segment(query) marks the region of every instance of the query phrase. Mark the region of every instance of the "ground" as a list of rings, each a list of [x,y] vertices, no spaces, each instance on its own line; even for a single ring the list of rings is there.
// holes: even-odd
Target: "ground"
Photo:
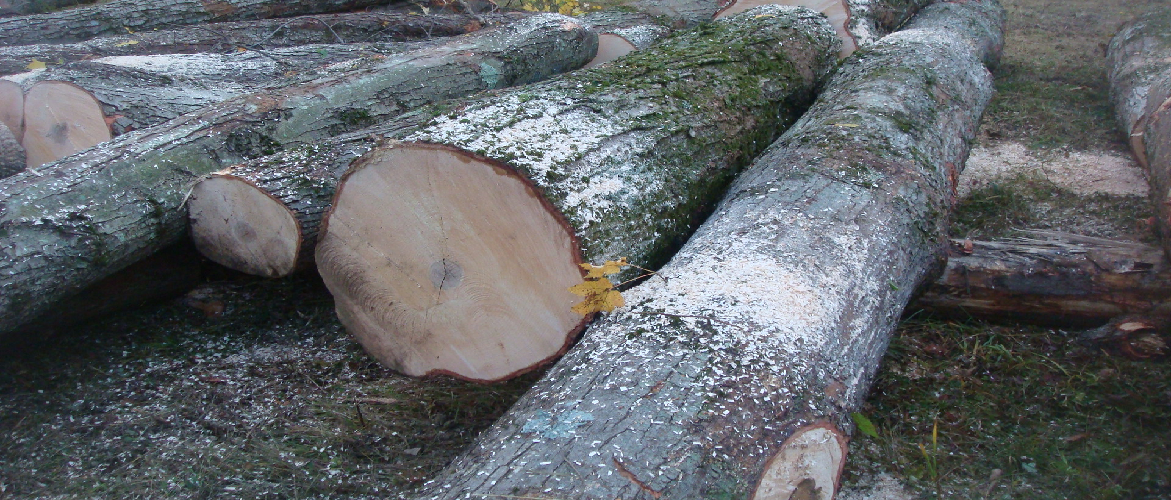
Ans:
[[[209,282],[186,297],[109,318],[32,345],[0,351],[0,498],[386,498],[408,491],[440,469],[511,404],[540,373],[503,385],[477,385],[444,379],[412,380],[378,366],[347,336],[334,317],[330,296],[313,275],[278,281],[250,280],[212,269]],[[1171,367],[1167,361],[1132,361],[1076,342],[1077,330],[937,320],[911,314],[894,339],[870,398],[858,416],[874,424],[873,434],[855,433],[845,478],[847,499],[1014,498],[1171,498]],[[1102,50],[1118,25],[1143,9],[1171,3],[1157,0],[1112,3],[1095,0],[1004,0],[1010,16],[1004,59],[996,70],[997,90],[966,178],[965,199],[955,213],[954,235],[976,238],[1010,237],[1016,228],[1047,228],[1150,242],[1144,186],[1111,116]]]

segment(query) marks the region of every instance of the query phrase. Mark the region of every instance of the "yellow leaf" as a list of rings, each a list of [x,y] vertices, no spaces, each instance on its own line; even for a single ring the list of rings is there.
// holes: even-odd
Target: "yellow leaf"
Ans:
[[[625,306],[624,299],[617,290],[607,290],[602,293],[587,295],[583,301],[571,307],[572,311],[584,316],[596,312],[612,312],[615,308]]]
[[[588,263],[579,264],[583,269],[587,271],[586,279],[593,279],[600,278],[605,275],[610,275],[620,272],[622,268],[629,265],[627,258],[623,257],[616,261],[607,261],[601,266],[594,266]]]
[[[116,44],[115,43],[115,47],[120,47],[132,45],[137,44],[140,42],[136,40],[130,40],[128,41],[123,42]]]
[[[842,127],[853,128],[857,128],[861,125],[849,123],[836,123],[832,125]]]
[[[606,278],[602,278],[595,280],[588,280],[573,286],[568,289],[573,294],[589,298],[589,297],[602,294],[613,289],[613,284]]]
[[[131,28],[127,27],[124,26],[124,28],[129,34],[133,34],[134,32]]]
[[[26,67],[27,69],[31,70],[42,69],[46,68],[46,63],[38,60],[34,58]]]

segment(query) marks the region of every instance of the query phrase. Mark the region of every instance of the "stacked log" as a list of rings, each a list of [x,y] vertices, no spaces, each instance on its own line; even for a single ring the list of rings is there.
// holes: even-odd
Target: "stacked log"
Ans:
[[[481,90],[533,81],[553,73],[579,67],[595,55],[596,37],[569,17],[541,14],[499,29],[486,30],[436,46],[392,56],[368,68],[294,86],[240,97],[113,140],[33,172],[22,172],[0,184],[0,332],[9,332],[53,306],[58,301],[181,238],[186,232],[186,212],[181,210],[192,183],[200,177],[231,164],[347,132],[403,112],[412,107]]]
[[[0,16],[23,15],[53,11],[93,3],[95,0],[0,0]]]
[[[1112,39],[1107,50],[1111,99],[1114,105],[1116,117],[1136,156],[1143,167],[1148,165],[1146,148],[1143,137],[1147,122],[1154,111],[1171,97],[1171,13],[1166,9],[1153,9],[1122,26]]]
[[[0,18],[0,45],[20,45],[77,42],[100,36],[184,25],[257,19],[287,17],[306,14],[352,11],[385,3],[377,0],[302,0],[293,2],[281,0],[236,0],[214,1],[190,0],[115,0],[66,10],[29,15]]]
[[[917,286],[929,280],[941,254],[956,172],[964,161],[980,115],[992,92],[991,78],[974,48],[1000,36],[1002,12],[992,0],[929,5],[904,30],[882,39],[843,66],[811,109],[735,182],[713,214],[665,268],[625,294],[629,306],[595,322],[582,340],[463,456],[423,488],[422,498],[538,498],[615,499],[754,498],[759,499],[834,498],[844,458],[850,412],[859,408],[902,310]],[[967,11],[970,30],[937,29],[939,16],[957,15]]]
[[[114,56],[234,52],[240,49],[263,50],[315,44],[376,43],[413,41],[466,34],[486,27],[505,24],[527,16],[522,13],[506,13],[477,15],[459,14],[411,14],[380,12],[355,12],[233,22],[106,36],[82,42],[67,44],[43,44],[0,47],[0,75],[18,74],[28,70],[30,64],[44,63],[49,67],[77,61]]]
[[[650,267],[662,262],[709,212],[710,206],[732,176],[803,110],[820,78],[834,66],[838,42],[823,17],[809,10],[774,6],[681,34],[606,65],[569,74],[547,82],[482,95],[441,110],[425,110],[426,122],[390,134],[395,140],[363,155],[341,181],[316,249],[317,268],[333,295],[342,324],[380,361],[410,376],[443,373],[484,382],[506,379],[543,365],[563,352],[590,319],[570,310],[577,298],[566,289],[582,280],[581,261],[599,261],[625,256]]]

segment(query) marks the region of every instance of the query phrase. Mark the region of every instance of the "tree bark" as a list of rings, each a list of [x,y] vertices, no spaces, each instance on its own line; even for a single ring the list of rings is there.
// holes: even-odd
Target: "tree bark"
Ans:
[[[582,21],[588,23],[599,35],[599,54],[584,67],[591,68],[638,50],[646,49],[655,42],[669,34],[671,30],[647,14],[639,12],[605,11],[579,17]]]
[[[377,43],[423,40],[469,33],[486,27],[508,23],[529,15],[522,13],[485,14],[477,16],[457,14],[418,15],[414,14],[375,12],[356,12],[221,23],[103,37],[71,44],[46,44],[0,47],[0,76],[26,72],[30,63],[40,61],[51,67],[76,61],[114,56],[205,53],[234,51],[238,49],[261,50],[312,44]]]
[[[1150,195],[1155,211],[1155,225],[1161,245],[1166,255],[1171,259],[1171,62],[1165,71],[1162,79],[1151,86],[1148,100],[1155,101],[1152,97],[1161,96],[1165,99],[1157,105],[1150,106],[1151,110],[1148,114],[1142,138],[1148,163],[1148,178],[1150,185]],[[1171,40],[1171,29],[1166,33]]]
[[[43,168],[40,173],[24,172],[0,182],[0,332],[8,332],[51,307],[57,300],[93,283],[183,236],[187,228],[183,204],[194,180],[228,165],[358,128],[406,111],[410,107],[490,88],[533,81],[553,73],[580,66],[593,57],[597,38],[570,18],[540,14],[505,27],[455,39],[444,45],[390,57],[370,68],[266,93],[243,96],[117,139]]]
[[[0,16],[23,15],[40,13],[54,11],[94,3],[94,0],[0,0]]]
[[[1117,119],[1122,130],[1128,137],[1132,149],[1143,166],[1148,166],[1146,148],[1142,138],[1149,115],[1171,97],[1171,10],[1164,7],[1153,9],[1121,27],[1110,42],[1107,52],[1111,96]],[[1160,79],[1164,81],[1159,85],[1155,85]]]
[[[993,33],[934,29],[941,10],[928,6],[902,31],[884,38],[844,65],[812,108],[735,182],[714,213],[665,268],[625,294],[629,305],[593,324],[583,339],[464,455],[423,488],[422,498],[531,497],[593,499],[753,498],[757,499],[834,498],[851,414],[860,406],[903,308],[918,285],[929,281],[941,253],[956,171],[963,163],[979,117],[992,92],[992,81],[973,48]],[[972,13],[998,30],[1002,14],[994,2],[976,1],[952,6],[984,12]]]
[[[796,118],[836,59],[837,42],[823,17],[809,10],[772,6],[670,39],[607,65],[567,75],[554,81],[504,91],[461,102],[417,128],[394,134],[404,142],[378,148],[363,156],[341,182],[316,250],[317,269],[334,296],[341,321],[377,359],[409,375],[447,373],[475,381],[498,381],[538,367],[561,353],[584,325],[583,316],[569,310],[577,300],[567,289],[581,280],[580,260],[598,262],[625,257],[647,267],[662,263],[702,218],[735,172],[767,145],[783,125]]]
[[[120,35],[130,31],[141,31],[185,25],[266,18],[277,18],[308,14],[352,11],[385,3],[377,0],[214,0],[115,0],[108,2],[55,12],[0,18],[0,45],[20,45],[77,42],[104,35]]]
[[[912,308],[951,317],[966,318],[972,317],[1000,321],[1023,321],[1037,324],[1084,327],[1100,325],[1122,315],[1171,316],[1171,271],[1161,249],[1150,246],[1061,233],[1033,231],[1029,236],[1018,240],[993,242],[953,240],[948,250],[948,263],[943,275],[916,300]]]
[[[0,120],[0,178],[11,176],[25,169],[27,159],[25,150],[15,136],[4,123]]]

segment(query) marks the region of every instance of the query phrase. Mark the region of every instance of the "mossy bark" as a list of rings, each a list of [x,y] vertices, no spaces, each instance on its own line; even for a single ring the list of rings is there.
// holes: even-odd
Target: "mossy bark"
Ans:
[[[175,26],[266,18],[277,18],[308,14],[353,11],[386,3],[376,0],[222,0],[218,1],[196,0],[116,0],[60,11],[4,18],[0,18],[0,45],[23,45],[47,43],[67,43],[81,41],[104,35],[121,35],[129,31],[144,31],[156,28],[170,28]]]
[[[888,36],[848,60],[810,110],[738,178],[713,214],[666,267],[626,294],[628,306],[591,325],[584,338],[461,458],[423,488],[423,498],[534,497],[589,499],[830,498],[837,491],[833,480],[811,483],[794,474],[787,490],[770,481],[772,497],[757,489],[776,468],[793,431],[823,426],[852,429],[849,414],[860,406],[893,330],[914,289],[929,280],[940,259],[955,179],[977,129],[977,121],[992,92],[991,77],[974,49],[995,33],[939,29],[937,10],[927,7],[907,30]]]
[[[1142,165],[1147,166],[1145,147],[1142,138],[1148,116],[1171,96],[1171,86],[1165,83],[1161,86],[1151,87],[1162,79],[1171,81],[1171,9],[1160,7],[1149,11],[1121,27],[1110,42],[1107,52],[1111,98],[1120,128],[1130,139],[1131,146]]]
[[[1162,249],[1142,244],[1119,242],[1068,234],[1038,232],[1026,240],[986,242],[953,240],[948,250],[948,264],[943,274],[910,307],[948,317],[966,319],[972,317],[996,321],[1021,321],[1043,325],[1084,327],[1100,325],[1116,317],[1132,314],[1171,316],[1171,267],[1164,258]]]
[[[242,48],[250,50],[270,50],[278,48],[312,44],[377,43],[414,41],[464,34],[488,27],[507,23],[529,15],[522,13],[485,14],[477,16],[458,14],[439,14],[425,15],[379,12],[356,12],[350,13],[301,16],[289,18],[217,23],[212,26],[196,26],[122,34],[68,44],[43,44],[0,47],[0,76],[25,72],[34,60],[46,63],[49,67],[77,61],[113,56],[206,53],[210,52],[227,53]]]
[[[196,179],[232,164],[298,145],[302,145],[367,125],[367,120],[382,120],[422,104],[490,88],[529,82],[585,64],[596,49],[596,36],[566,16],[540,14],[505,27],[451,40],[448,44],[390,57],[371,68],[268,93],[243,96],[114,140],[34,172],[19,173],[0,184],[0,332],[8,332],[52,306],[57,301],[182,237],[186,231],[185,197]]]

